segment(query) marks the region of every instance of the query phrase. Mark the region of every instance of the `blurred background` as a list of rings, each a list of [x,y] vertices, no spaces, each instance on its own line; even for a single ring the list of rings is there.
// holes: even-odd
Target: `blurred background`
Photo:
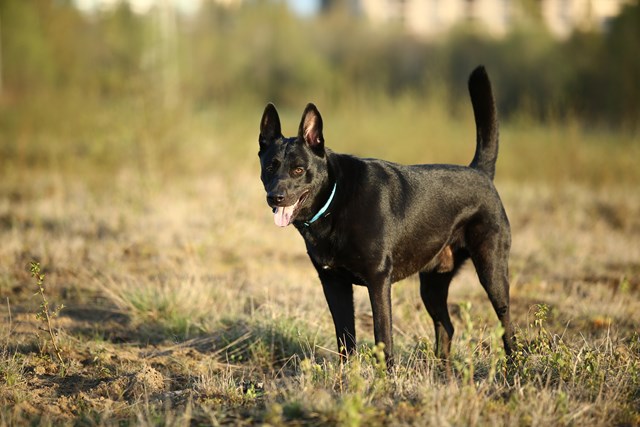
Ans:
[[[145,407],[185,408],[201,424],[268,422],[272,406],[295,421],[304,416],[314,424],[341,423],[340,413],[369,414],[361,422],[470,425],[638,425],[640,290],[640,1],[623,0],[0,0],[0,425],[60,425],[59,418],[124,424],[141,409],[155,426],[160,418]],[[318,377],[294,361],[316,354],[334,361],[335,331],[302,238],[292,229],[276,227],[259,178],[258,145],[259,122],[267,101],[277,103],[285,135],[295,136],[305,104],[313,101],[322,113],[326,144],[336,151],[406,163],[470,163],[475,149],[475,126],[467,89],[467,77],[478,64],[484,64],[492,81],[501,119],[496,184],[512,227],[510,270],[512,315],[532,353],[517,380],[482,375],[496,365],[496,318],[471,265],[459,273],[448,298],[456,330],[455,355],[460,387],[443,382],[433,355],[433,327],[421,303],[416,277],[393,289],[396,350],[411,374],[382,383],[377,374],[356,382],[338,373]],[[32,261],[41,263],[51,308],[65,307],[53,321],[68,368],[58,370],[36,314],[43,311],[28,267]],[[152,400],[122,390],[146,365],[160,384],[171,385],[171,397]],[[366,287],[355,287],[359,341],[372,344],[372,317]],[[476,364],[479,387],[461,386]],[[168,413],[166,425],[182,419]],[[152,388],[134,381],[125,387]]]
[[[636,166],[626,160],[637,152],[640,111],[640,2],[625,0],[182,0],[0,0],[0,165],[4,171],[43,163],[64,170],[87,166],[111,169],[133,161],[137,169],[154,162],[161,170],[200,171],[213,165],[184,146],[192,145],[196,152],[224,147],[225,155],[243,158],[254,149],[260,114],[267,101],[275,102],[285,117],[285,133],[294,134],[304,104],[313,100],[327,118],[328,144],[336,149],[405,162],[469,162],[473,148],[473,124],[466,86],[467,75],[478,64],[485,64],[493,81],[503,125],[507,160],[499,163],[504,177],[518,179],[570,179],[591,183],[637,180]],[[604,171],[596,163],[616,152],[627,153]],[[547,168],[524,167],[523,160],[530,166],[533,160]]]

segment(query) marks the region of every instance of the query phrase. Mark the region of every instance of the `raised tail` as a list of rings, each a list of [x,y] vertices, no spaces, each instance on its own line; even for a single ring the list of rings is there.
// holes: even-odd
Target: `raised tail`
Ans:
[[[474,113],[477,135],[477,140],[476,151],[470,167],[483,171],[493,179],[495,174],[495,167],[498,151],[498,144],[499,137],[497,113],[495,103],[489,78],[483,66],[479,66],[471,73],[468,84],[470,95]]]

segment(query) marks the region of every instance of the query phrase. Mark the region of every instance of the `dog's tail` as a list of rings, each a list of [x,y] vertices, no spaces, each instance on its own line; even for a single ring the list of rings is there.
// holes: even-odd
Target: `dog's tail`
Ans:
[[[479,66],[471,73],[468,85],[474,113],[477,135],[477,140],[476,151],[470,167],[483,171],[493,180],[495,173],[495,167],[498,151],[498,143],[499,137],[497,113],[495,103],[489,78],[483,66]]]

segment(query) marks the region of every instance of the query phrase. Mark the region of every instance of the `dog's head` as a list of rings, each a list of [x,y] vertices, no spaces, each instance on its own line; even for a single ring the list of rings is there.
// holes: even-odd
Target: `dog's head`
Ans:
[[[283,137],[278,112],[273,104],[267,104],[261,120],[259,140],[259,155],[261,166],[261,177],[267,196],[267,202],[273,210],[275,224],[282,227],[289,225],[296,219],[307,220],[314,214],[314,210],[320,202],[316,200],[319,194],[326,185],[328,175],[327,162],[322,131],[322,119],[315,105],[309,103],[304,111],[297,136],[290,138]]]

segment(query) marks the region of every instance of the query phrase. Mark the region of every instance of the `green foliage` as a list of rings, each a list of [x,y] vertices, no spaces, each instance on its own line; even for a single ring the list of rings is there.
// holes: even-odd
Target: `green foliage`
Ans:
[[[448,100],[454,110],[461,99],[466,101],[465,81],[471,69],[481,62],[488,67],[496,87],[502,117],[523,113],[540,119],[572,117],[635,128],[640,109],[637,76],[640,70],[637,48],[640,3],[628,4],[602,34],[576,33],[567,41],[554,40],[537,19],[522,20],[511,33],[497,40],[468,24],[435,41],[418,40],[394,27],[374,27],[337,13],[304,19],[297,18],[283,3],[251,2],[232,10],[207,1],[196,16],[176,17],[175,26],[162,26],[157,9],[146,15],[135,15],[124,1],[116,7],[83,15],[68,2],[3,0],[0,4],[4,85],[7,98],[19,103],[45,99],[50,108],[62,97],[101,102],[146,97],[157,105],[169,91],[179,95],[179,105],[195,109],[210,106],[242,105],[275,101],[280,105],[297,107],[311,99],[323,105],[351,105],[408,96],[421,100],[436,98],[440,102]]]
[[[566,406],[568,398],[567,390],[579,391],[580,398],[590,401],[599,401],[604,393],[612,393],[617,396],[625,395],[634,400],[640,385],[640,361],[627,352],[619,353],[613,343],[607,336],[599,344],[586,342],[581,346],[567,344],[562,337],[550,331],[547,325],[550,309],[546,304],[539,304],[535,312],[533,324],[529,326],[531,332],[519,335],[519,350],[514,358],[515,365],[510,370],[509,381],[516,383],[527,383],[542,387],[552,386],[559,388],[558,399],[560,407]],[[616,381],[615,389],[609,389],[609,384]]]
[[[49,28],[46,16],[50,6],[47,1],[26,2],[19,0],[5,0],[0,5],[0,14],[2,35],[2,59],[4,86],[18,92],[37,91],[54,84],[56,71],[55,56],[48,32]]]
[[[573,76],[572,90],[573,106],[582,117],[595,120],[604,119],[614,123],[624,123],[630,126],[637,126],[640,115],[640,100],[637,81],[640,70],[640,58],[637,54],[638,42],[640,38],[640,1],[635,1],[624,6],[621,14],[611,20],[603,37],[599,40],[590,34],[576,34],[570,42],[570,49],[566,49],[569,59],[579,62]]]
[[[15,388],[22,384],[26,384],[26,380],[24,376],[25,372],[25,363],[24,356],[18,353],[9,354],[9,350],[5,349],[0,353],[0,383],[9,388]]]

